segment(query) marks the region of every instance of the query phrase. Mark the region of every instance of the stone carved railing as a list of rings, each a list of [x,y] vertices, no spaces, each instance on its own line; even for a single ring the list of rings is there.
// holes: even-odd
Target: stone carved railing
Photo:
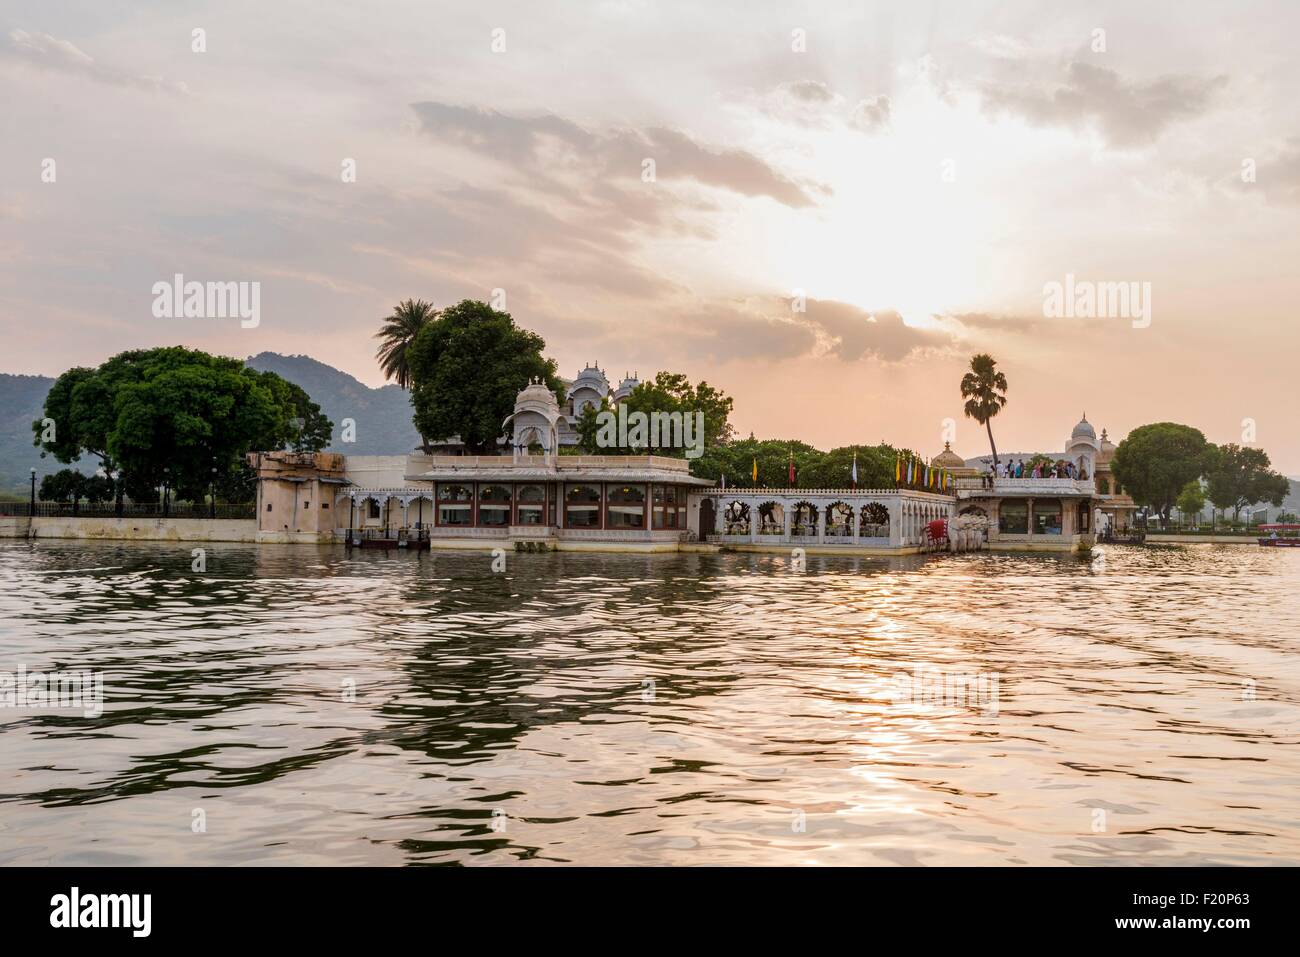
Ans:
[[[976,497],[980,494],[991,492],[1003,495],[1056,495],[1095,494],[1096,489],[1095,482],[1091,479],[1053,478],[1034,477],[1010,478],[999,477],[994,479],[991,491],[985,480],[978,478],[963,478],[958,480],[957,487],[960,498]]]
[[[890,497],[910,495],[922,495],[942,499],[952,499],[952,494],[929,489],[892,488],[888,489],[817,488],[813,489],[795,488],[770,488],[728,487],[725,491],[719,488],[702,489],[700,494],[708,496],[741,499],[773,499],[788,498],[796,500],[807,497]]]

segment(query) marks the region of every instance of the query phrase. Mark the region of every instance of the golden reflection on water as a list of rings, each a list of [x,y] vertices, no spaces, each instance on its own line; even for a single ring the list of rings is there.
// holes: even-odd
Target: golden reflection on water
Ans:
[[[509,555],[506,574],[492,574],[488,553],[391,554],[296,547],[208,546],[207,575],[191,573],[189,547],[132,543],[12,542],[0,545],[0,671],[89,668],[105,672],[108,699],[103,716],[0,710],[0,863],[381,863],[1186,864],[1300,863],[1300,670],[1294,657],[1300,553],[1247,546],[1109,547],[1083,558],[984,554],[900,559],[809,557],[801,574],[782,555]],[[997,677],[995,701],[907,692],[927,675]],[[194,809],[204,810],[206,834],[191,831]]]

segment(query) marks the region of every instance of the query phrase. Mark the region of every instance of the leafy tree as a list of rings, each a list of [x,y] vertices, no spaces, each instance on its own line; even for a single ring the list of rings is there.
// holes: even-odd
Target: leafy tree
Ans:
[[[1184,516],[1198,517],[1206,505],[1206,497],[1200,481],[1198,479],[1188,482],[1180,492],[1176,501],[1176,506]]]
[[[534,378],[540,378],[559,398],[564,390],[553,360],[543,357],[544,339],[515,325],[511,316],[478,301],[466,300],[443,310],[419,331],[405,353],[409,367],[415,426],[422,436],[444,440],[457,436],[472,454],[495,453],[505,419],[513,412],[515,396]]]
[[[908,450],[899,450],[884,444],[847,446],[824,452],[798,440],[759,440],[751,437],[705,448],[704,455],[692,462],[692,475],[719,481],[724,473],[729,487],[754,487],[753,468],[757,461],[759,487],[778,489],[789,487],[789,460],[794,459],[796,471],[795,488],[846,488],[850,487],[853,456],[857,452],[859,488],[893,488],[895,463],[901,454],[905,461],[913,454]]]
[[[38,493],[39,499],[43,501],[64,503],[73,502],[82,497],[82,487],[86,477],[74,469],[64,469],[43,476],[40,483]]]
[[[271,374],[248,369],[239,360],[176,347],[121,352],[95,369],[74,369],[60,377],[45,406],[45,415],[56,420],[56,437],[45,439],[41,421],[33,422],[36,444],[67,463],[86,453],[98,456],[119,497],[126,492],[136,501],[156,500],[156,489],[166,481],[179,497],[201,501],[213,481],[242,466],[243,456],[252,449],[311,448],[327,441],[332,426],[302,390]]]
[[[754,487],[785,488],[788,484],[789,460],[794,455],[797,485],[803,485],[806,471],[820,461],[824,453],[805,443],[794,440],[756,440],[752,434],[748,438],[712,446],[706,446],[703,454],[691,463],[692,475],[717,481],[725,474],[728,487]],[[753,465],[756,460],[758,467],[758,482],[753,481]]]
[[[237,504],[252,502],[256,497],[256,474],[246,462],[241,462],[239,466],[219,476],[215,484],[216,499],[221,502]]]
[[[685,375],[660,371],[653,380],[640,383],[626,399],[628,411],[680,413],[684,416],[702,413],[704,422],[703,441],[705,446],[723,444],[734,434],[729,419],[735,401],[723,392],[712,387],[704,380],[694,386]]]
[[[998,456],[991,429],[991,421],[1007,404],[1006,392],[1008,387],[1005,375],[996,370],[996,360],[989,354],[978,354],[971,358],[970,368],[961,381],[961,395],[965,400],[964,415],[986,426],[993,458],[993,467],[996,474],[998,464]]]
[[[1289,493],[1290,487],[1288,478],[1270,470],[1270,458],[1262,449],[1238,446],[1235,442],[1210,449],[1207,459],[1206,477],[1210,499],[1220,508],[1233,510],[1233,523],[1238,520],[1241,508],[1254,503],[1267,502],[1278,507]]]
[[[1155,509],[1160,514],[1162,526],[1168,522],[1169,514],[1179,495],[1188,483],[1200,477],[1205,469],[1208,447],[1203,433],[1192,427],[1175,423],[1163,422],[1135,428],[1117,447],[1111,465],[1113,474],[1136,503]]]
[[[600,446],[598,439],[601,413],[615,411],[606,397],[602,398],[599,408],[593,405],[588,405],[584,408],[575,425],[577,440],[576,452],[582,454],[618,454],[629,450],[609,449]]]
[[[830,450],[805,471],[799,482],[800,487],[817,488],[849,488],[852,483],[852,470],[855,452],[857,456],[858,487],[865,489],[881,489],[894,487],[895,466],[899,451],[891,446],[882,443],[874,446],[862,445],[846,446]]]
[[[81,494],[90,504],[98,504],[113,499],[116,489],[115,482],[105,476],[96,474],[85,478],[81,486]]]
[[[298,452],[318,452],[329,445],[332,437],[333,423],[321,410],[304,389],[272,372],[257,372],[253,370],[260,379],[260,383],[272,392],[280,411],[276,432],[267,448],[288,448]]]
[[[703,434],[695,439],[702,442],[704,448],[725,443],[734,433],[728,420],[735,400],[703,381],[694,386],[685,375],[660,371],[653,380],[639,384],[623,402],[629,414],[639,411],[649,417],[655,413],[680,414],[683,420],[683,443],[687,418],[703,413]],[[580,448],[587,454],[641,454],[650,453],[680,457],[685,457],[686,447],[672,445],[674,434],[660,434],[657,446],[608,448],[600,446],[597,440],[599,431],[598,416],[600,412],[617,412],[607,400],[603,400],[600,409],[586,408],[577,424]]]

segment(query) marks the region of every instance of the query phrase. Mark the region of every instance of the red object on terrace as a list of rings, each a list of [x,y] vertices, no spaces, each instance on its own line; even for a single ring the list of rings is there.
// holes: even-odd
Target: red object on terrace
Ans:
[[[927,540],[932,543],[946,542],[948,537],[947,534],[947,520],[943,519],[938,519],[927,522],[926,531]]]

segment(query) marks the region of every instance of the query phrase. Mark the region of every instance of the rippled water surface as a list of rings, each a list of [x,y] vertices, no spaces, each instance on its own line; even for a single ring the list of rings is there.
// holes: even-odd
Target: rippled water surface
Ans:
[[[903,559],[809,558],[802,574],[783,555],[515,555],[495,574],[488,553],[392,554],[283,546],[207,546],[207,574],[192,573],[188,544],[0,542],[0,671],[89,668],[105,674],[105,713],[0,711],[0,863],[49,864],[710,864],[1300,864],[1299,550],[1233,546],[1103,547],[1087,559],[985,554]],[[997,678],[997,700],[908,694],[917,673]]]

